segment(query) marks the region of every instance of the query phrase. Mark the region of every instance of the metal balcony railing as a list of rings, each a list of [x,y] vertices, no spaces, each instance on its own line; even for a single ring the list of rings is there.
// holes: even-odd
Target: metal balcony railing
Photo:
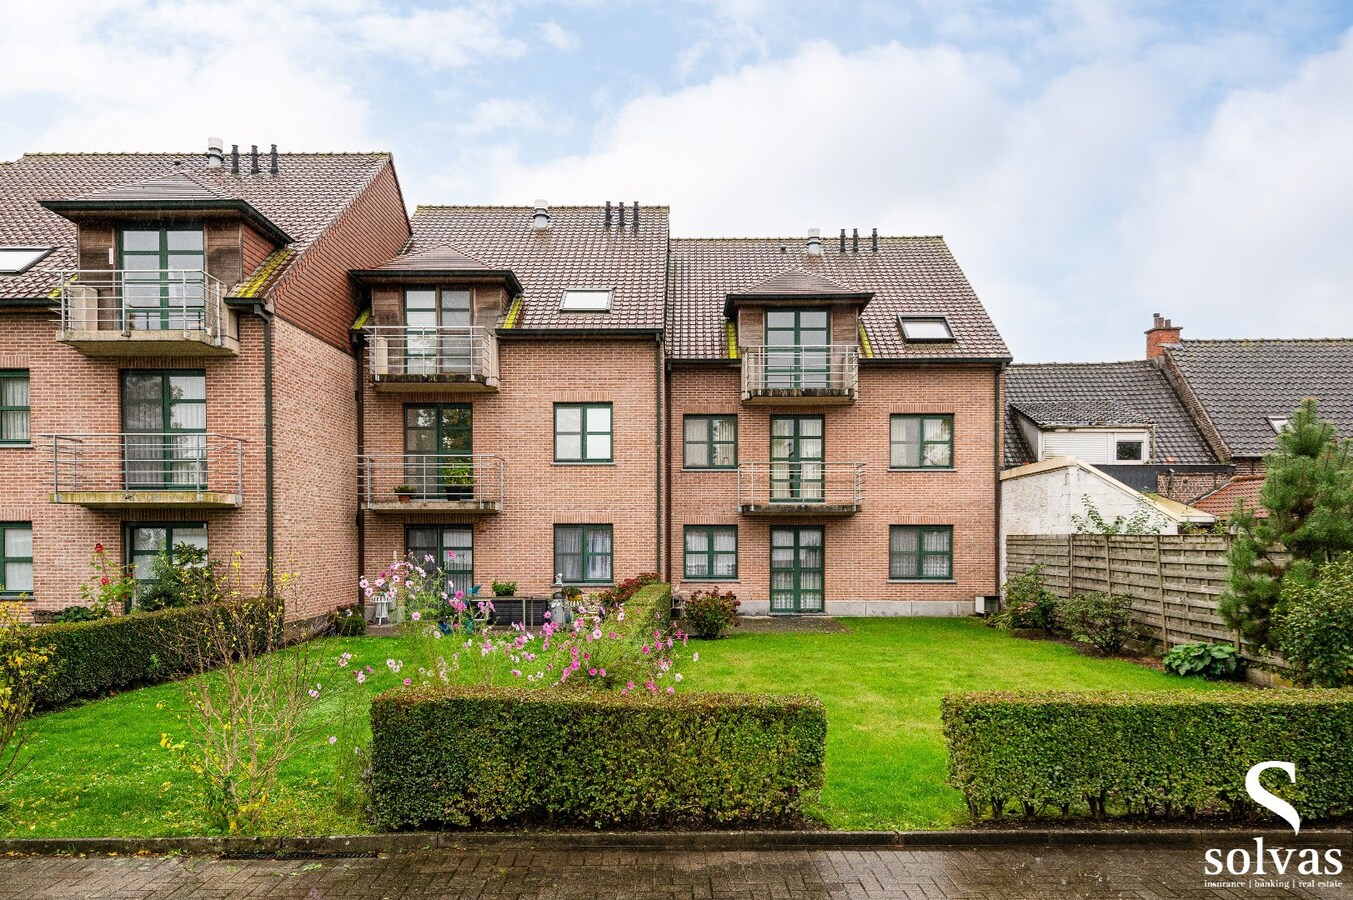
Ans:
[[[63,339],[77,339],[82,336],[101,333],[131,337],[138,332],[181,332],[185,339],[205,339],[220,347],[226,339],[236,340],[234,318],[224,306],[225,288],[219,280],[201,270],[167,269],[163,270],[77,270],[66,273],[60,288],[60,330]]]
[[[153,494],[160,499],[177,498],[187,503],[212,501],[224,505],[241,505],[243,494],[243,439],[207,433],[87,433],[44,435],[51,439],[52,489],[54,502],[112,504],[116,499],[105,495],[119,494],[129,504]]]
[[[482,326],[366,326],[371,377],[376,381],[392,379],[418,379],[478,382],[488,385],[497,384],[496,341],[490,329]]]
[[[858,383],[859,346],[854,343],[804,346],[752,346],[742,348],[743,398],[797,396],[854,398]]]
[[[448,508],[474,508],[490,511],[501,510],[504,486],[504,466],[502,457],[485,454],[440,454],[405,453],[401,454],[367,454],[359,457],[362,497],[367,508],[376,509],[412,502],[427,505],[446,504]]]
[[[856,512],[863,505],[866,464],[861,462],[848,463],[800,462],[756,462],[740,464],[738,470],[738,503],[741,510],[771,513],[792,507],[816,507],[828,512]]]

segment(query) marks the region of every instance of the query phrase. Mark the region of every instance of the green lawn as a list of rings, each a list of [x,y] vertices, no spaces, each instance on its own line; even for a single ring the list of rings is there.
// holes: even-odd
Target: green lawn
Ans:
[[[846,634],[738,634],[718,642],[691,642],[701,660],[683,665],[686,689],[813,693],[822,699],[828,710],[827,784],[819,814],[832,828],[941,828],[963,822],[967,812],[959,794],[945,785],[945,749],[940,729],[939,701],[948,691],[976,689],[1153,689],[1215,686],[1165,675],[1128,662],[1088,658],[1063,645],[1017,639],[965,619],[853,619]],[[11,836],[107,836],[200,834],[208,831],[195,812],[195,786],[160,743],[162,732],[175,733],[181,688],[170,683],[39,717],[36,721],[33,762],[14,782],[9,802],[0,808],[0,834]],[[283,771],[284,792],[263,827],[264,832],[301,834],[354,833],[370,829],[359,818],[335,812],[331,783],[336,751],[326,743],[346,690],[351,703],[403,680],[383,668],[387,656],[401,657],[399,640],[384,638],[326,639],[316,645],[326,659],[324,691],[311,716],[316,731]],[[330,662],[348,650],[377,672],[360,688]]]

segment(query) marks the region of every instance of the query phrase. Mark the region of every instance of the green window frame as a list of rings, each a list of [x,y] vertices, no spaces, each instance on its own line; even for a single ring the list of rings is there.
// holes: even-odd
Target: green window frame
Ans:
[[[611,403],[555,403],[554,408],[554,462],[559,463],[613,463],[613,408]]]
[[[0,596],[9,599],[33,596],[33,551],[31,522],[0,522]]]
[[[683,467],[690,469],[736,469],[738,464],[737,443],[737,415],[706,415],[684,415],[683,422]]]
[[[556,524],[554,528],[554,571],[562,577],[565,584],[613,584],[613,530],[611,525],[586,524],[568,525]]]
[[[831,380],[831,317],[829,309],[821,307],[805,308],[768,308],[765,313],[765,386],[769,389],[814,389],[827,388]]]
[[[890,417],[890,468],[897,470],[924,469],[952,469],[954,465],[954,430],[952,414],[895,414]]]
[[[926,526],[894,525],[889,528],[889,578],[893,581],[947,581],[953,579],[953,526]]]
[[[407,525],[405,532],[405,544],[407,552],[414,555],[416,564],[422,565],[428,556],[432,556],[435,564],[442,572],[445,577],[448,592],[463,591],[467,600],[473,595],[474,577],[474,537],[472,524],[457,525]]]
[[[121,260],[124,309],[127,320],[119,326],[143,330],[163,330],[204,327],[206,319],[205,300],[206,265],[205,234],[201,226],[123,228],[119,232],[119,251]]]
[[[126,488],[130,490],[205,489],[207,484],[206,374],[204,370],[156,370],[126,369],[121,372],[121,414]]]
[[[471,404],[418,404],[404,405],[404,483],[417,489],[417,498],[425,500],[463,500],[474,499],[476,474],[473,463],[473,410]]]
[[[0,371],[0,445],[29,445],[31,440],[31,417],[30,374],[28,370],[11,369]]]
[[[769,474],[770,502],[798,504],[825,502],[825,417],[821,415],[778,415],[770,417],[770,461]]]
[[[204,549],[208,549],[208,534],[206,521],[192,522],[132,522],[125,526],[127,561],[134,579],[139,583],[148,582],[154,575],[154,566],[161,553],[167,553],[172,563],[180,545],[186,544]]]
[[[738,535],[736,526],[686,525],[683,531],[684,563],[683,576],[686,581],[729,581],[738,579]]]

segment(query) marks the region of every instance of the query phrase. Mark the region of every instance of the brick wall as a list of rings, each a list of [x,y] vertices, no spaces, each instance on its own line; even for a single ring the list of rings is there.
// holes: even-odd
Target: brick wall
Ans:
[[[366,453],[403,453],[403,408],[406,403],[468,403],[472,405],[474,454],[498,454],[506,460],[503,511],[478,517],[441,514],[395,515],[364,512],[366,540],[365,572],[372,573],[404,550],[406,524],[472,524],[474,535],[474,577],[487,594],[491,580],[517,580],[520,595],[548,594],[554,577],[553,524],[611,524],[613,528],[613,574],[621,579],[658,566],[656,479],[658,455],[655,445],[658,347],[652,339],[524,340],[499,340],[501,391],[487,394],[430,391],[418,393],[377,393],[363,377]],[[553,463],[553,407],[556,402],[610,402],[613,406],[613,465],[574,465]]]
[[[1157,474],[1157,492],[1166,497],[1187,504],[1231,481],[1231,472],[1176,472],[1162,471]]]
[[[687,592],[710,585],[683,579],[683,528],[686,524],[738,526],[739,579],[725,585],[753,608],[765,609],[769,598],[769,545],[771,528],[777,525],[823,525],[825,548],[826,611],[878,614],[940,614],[970,611],[974,595],[997,592],[996,451],[1000,437],[996,432],[992,366],[861,366],[858,402],[842,406],[750,406],[740,403],[738,367],[677,366],[670,372],[671,398],[668,421],[672,506],[670,534],[672,579],[677,590]],[[860,514],[838,518],[785,517],[771,520],[740,515],[737,506],[737,471],[683,471],[682,419],[685,414],[735,414],[738,418],[739,463],[769,460],[769,419],[774,414],[818,414],[824,417],[826,462],[866,462],[865,494]],[[950,413],[955,417],[954,471],[888,472],[890,416],[895,413]],[[889,525],[952,525],[954,529],[954,580],[946,583],[890,583],[888,577]]]

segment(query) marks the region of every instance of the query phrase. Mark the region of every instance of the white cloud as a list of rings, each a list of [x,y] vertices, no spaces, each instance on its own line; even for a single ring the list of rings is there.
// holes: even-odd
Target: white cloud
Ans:
[[[576,49],[579,45],[579,37],[555,21],[550,21],[543,24],[540,28],[541,39],[547,44],[558,50],[566,52]]]
[[[467,119],[458,129],[464,135],[482,135],[509,129],[515,131],[537,130],[545,125],[545,113],[540,104],[531,101],[499,98],[478,102],[472,108]]]

